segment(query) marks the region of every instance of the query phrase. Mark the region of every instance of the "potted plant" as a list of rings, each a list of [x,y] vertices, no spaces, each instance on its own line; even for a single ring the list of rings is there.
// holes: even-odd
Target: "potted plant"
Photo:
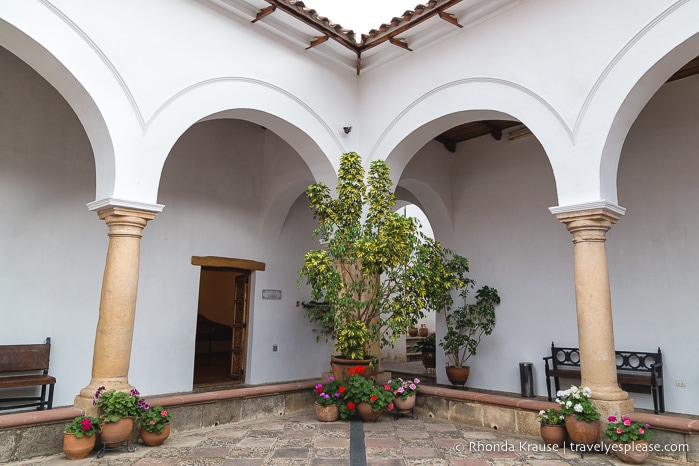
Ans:
[[[641,464],[646,460],[649,455],[649,448],[648,441],[652,439],[653,433],[650,428],[650,424],[639,422],[641,421],[632,422],[629,418],[625,417],[619,420],[613,415],[608,418],[609,423],[605,432],[605,438],[613,442],[612,449],[623,462],[631,464]]]
[[[325,384],[317,384],[314,389],[315,397],[315,404],[314,402],[317,420],[327,422],[336,421],[339,417],[339,406],[343,400],[343,395],[346,390],[346,386],[340,381],[331,376]]]
[[[483,337],[491,334],[496,323],[495,306],[500,303],[500,298],[496,289],[485,285],[477,291],[475,296],[476,302],[472,304],[466,302],[470,290],[475,286],[475,281],[466,278],[459,294],[463,301],[462,305],[453,309],[445,308],[445,319],[447,332],[440,341],[440,345],[444,350],[447,361],[446,374],[453,385],[465,385],[471,368],[465,364],[470,357],[477,354],[477,349]]]
[[[566,434],[565,427],[565,415],[556,409],[551,408],[547,410],[540,410],[537,418],[540,423],[540,433],[544,443],[548,445],[563,446]]]
[[[393,401],[395,397],[391,388],[388,384],[378,386],[372,381],[363,376],[365,368],[360,364],[349,370],[349,376],[344,394],[345,418],[356,411],[364,421],[369,422],[376,421],[381,415],[384,409],[393,409]],[[341,405],[340,410],[342,418],[343,409]]]
[[[171,412],[167,410],[161,405],[150,406],[143,404],[139,409],[139,421],[141,425],[140,436],[144,444],[151,446],[157,446],[162,444],[170,435],[170,428]]]
[[[360,156],[352,152],[341,155],[336,198],[331,197],[329,187],[323,183],[312,184],[307,190],[310,206],[319,223],[312,235],[319,236],[326,247],[305,253],[303,266],[299,272],[299,287],[303,278],[310,287],[312,301],[324,304],[308,310],[307,317],[320,325],[318,340],[323,336],[334,339],[337,356],[333,356],[336,378],[346,379],[348,370],[362,360],[366,366],[377,357],[379,346],[391,345],[423,316],[426,310],[436,309],[433,297],[440,296],[445,283],[450,287],[455,278],[441,261],[443,253],[439,244],[421,234],[416,221],[393,211],[395,201],[388,166],[382,161],[372,161],[366,180]]]
[[[432,331],[428,336],[416,342],[412,347],[412,351],[422,353],[421,358],[423,364],[426,369],[436,369],[436,334]]]
[[[389,380],[388,384],[395,398],[393,401],[395,409],[400,412],[410,410],[414,408],[417,394],[419,390],[420,379],[416,378],[405,380],[401,378],[397,378]]]
[[[95,393],[93,401],[93,406],[97,406],[100,411],[101,426],[100,433],[100,441],[106,444],[111,448],[122,444],[126,441],[133,430],[133,421],[139,414],[139,410],[148,404],[141,398],[138,390],[133,389],[128,393],[122,391],[108,390],[103,386],[100,386]]]
[[[562,390],[558,392],[556,400],[559,404],[561,413],[565,416],[565,426],[572,442],[582,444],[591,444],[596,443],[599,439],[601,429],[599,420],[600,414],[597,410],[594,404],[590,399],[591,394],[591,390],[587,387],[580,388],[572,384],[568,390]]]
[[[423,337],[427,337],[429,332],[427,327],[426,324],[422,323],[424,324],[420,324],[419,333],[420,336]]]
[[[65,426],[64,431],[64,436],[63,451],[65,455],[69,460],[73,460],[86,458],[95,447],[96,439],[95,435],[99,430],[100,425],[98,417],[78,416]]]

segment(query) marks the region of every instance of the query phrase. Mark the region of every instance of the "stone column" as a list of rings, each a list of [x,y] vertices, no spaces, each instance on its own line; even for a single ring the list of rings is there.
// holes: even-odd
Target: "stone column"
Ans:
[[[599,208],[574,212],[558,213],[557,217],[573,235],[574,251],[574,273],[578,330],[582,378],[581,385],[589,387],[599,409],[602,413],[633,410],[632,403],[626,392],[620,389],[617,382],[616,365],[610,287],[605,247],[606,233],[621,216],[608,208]]]
[[[109,242],[103,279],[98,321],[95,339],[91,381],[87,387],[83,388],[75,399],[74,406],[94,414],[95,410],[92,406],[93,396],[98,387],[104,386],[108,389],[127,390],[134,388],[128,384],[128,374],[133,334],[140,259],[140,241],[145,224],[156,216],[153,212],[121,207],[108,207],[98,211],[98,215],[109,227]]]

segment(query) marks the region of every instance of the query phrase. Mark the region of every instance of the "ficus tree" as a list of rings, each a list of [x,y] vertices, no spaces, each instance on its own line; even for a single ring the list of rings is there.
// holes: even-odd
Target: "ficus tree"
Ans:
[[[310,205],[319,224],[312,235],[320,238],[325,247],[306,252],[299,275],[310,287],[313,304],[306,305],[308,318],[319,323],[321,336],[332,337],[340,354],[347,359],[368,359],[379,355],[371,353],[377,342],[380,346],[391,345],[428,311],[442,309],[451,298],[450,291],[463,287],[466,269],[453,266],[467,261],[421,233],[417,220],[394,212],[395,198],[387,164],[379,160],[371,162],[367,175],[359,155],[350,151],[342,155],[338,174],[337,197],[332,197],[329,187],[323,183],[313,184],[306,189]]]

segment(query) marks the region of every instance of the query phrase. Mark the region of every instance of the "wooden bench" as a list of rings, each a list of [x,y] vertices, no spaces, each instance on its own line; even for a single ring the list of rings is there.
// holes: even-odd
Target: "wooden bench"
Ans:
[[[655,414],[665,412],[662,365],[662,354],[659,347],[657,352],[623,351],[616,351],[617,380],[621,388],[627,391],[652,394]],[[556,347],[552,341],[551,348],[551,356],[544,357],[548,400],[552,402],[551,377],[554,381],[556,393],[560,390],[559,378],[581,379],[579,348],[561,347]]]
[[[46,342],[42,344],[12,345],[0,345],[0,389],[11,389],[36,386],[41,386],[40,396],[8,397],[0,397],[0,403],[12,403],[0,406],[0,410],[30,407],[37,406],[36,410],[52,409],[54,386],[56,379],[48,374],[50,350],[50,338],[46,338]]]

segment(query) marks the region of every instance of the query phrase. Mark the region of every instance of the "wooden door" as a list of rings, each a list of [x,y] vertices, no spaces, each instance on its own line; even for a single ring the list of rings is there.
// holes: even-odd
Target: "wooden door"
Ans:
[[[249,300],[249,291],[250,273],[248,272],[235,277],[235,295],[232,327],[233,329],[231,355],[231,363],[230,372],[231,378],[243,379],[245,374],[247,338],[247,327]]]

